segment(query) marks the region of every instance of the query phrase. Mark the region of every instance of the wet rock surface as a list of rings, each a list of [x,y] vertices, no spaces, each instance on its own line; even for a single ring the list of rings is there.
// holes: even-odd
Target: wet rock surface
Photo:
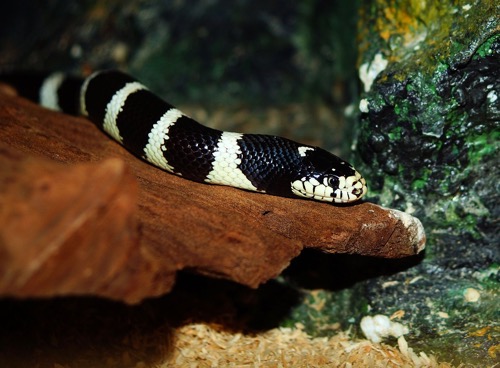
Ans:
[[[498,320],[500,241],[498,222],[500,211],[498,181],[499,159],[500,89],[500,64],[499,7],[488,1],[479,6],[463,4],[442,8],[430,6],[425,13],[407,3],[398,8],[400,16],[389,12],[377,20],[380,28],[369,40],[381,48],[365,50],[360,57],[368,64],[386,60],[361,102],[361,130],[357,147],[372,184],[371,199],[385,205],[401,209],[420,218],[429,234],[429,245],[422,263],[402,272],[364,282],[364,290],[371,312],[391,314],[399,310],[405,311],[403,321],[412,326],[409,337],[412,341],[432,347],[450,359],[475,363],[477,359],[492,363],[495,359],[495,346],[499,332]],[[481,297],[471,299],[466,297],[468,288],[474,289]],[[371,9],[392,9],[385,1]],[[425,22],[418,23],[419,15],[425,16]],[[432,26],[438,22],[442,25],[437,29]],[[396,47],[390,41],[400,40]],[[485,327],[484,334],[475,333]]]

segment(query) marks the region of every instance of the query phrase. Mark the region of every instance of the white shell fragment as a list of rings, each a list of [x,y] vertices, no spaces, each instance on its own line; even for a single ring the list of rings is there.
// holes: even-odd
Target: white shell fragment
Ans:
[[[367,92],[369,91],[375,79],[378,75],[380,73],[386,68],[388,64],[388,60],[384,58],[384,57],[381,53],[377,53],[372,61],[362,64],[359,69],[359,77],[362,82],[364,86],[364,91]]]
[[[398,338],[403,335],[409,333],[409,329],[405,326],[400,323],[396,322],[390,320],[390,318],[384,315],[377,315],[373,316],[367,316],[363,317],[360,323],[360,326],[366,338],[375,343],[379,343],[386,337],[392,336]]]

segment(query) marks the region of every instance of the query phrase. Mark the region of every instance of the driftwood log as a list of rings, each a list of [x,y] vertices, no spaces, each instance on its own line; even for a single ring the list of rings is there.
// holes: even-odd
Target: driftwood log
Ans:
[[[193,183],[157,169],[131,155],[87,120],[49,111],[23,99],[5,94],[0,94],[0,295],[22,297],[80,294],[101,296],[132,303],[168,292],[172,288],[177,270],[189,269],[203,274],[230,279],[253,288],[278,275],[305,246],[333,253],[348,253],[393,258],[415,255],[424,248],[425,236],[420,221],[408,215],[369,203],[362,203],[351,206],[336,206],[304,200],[287,199],[243,191],[231,188]]]

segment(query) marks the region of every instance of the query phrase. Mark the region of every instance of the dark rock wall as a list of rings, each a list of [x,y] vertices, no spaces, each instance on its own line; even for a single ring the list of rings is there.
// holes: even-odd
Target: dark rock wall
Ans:
[[[360,76],[364,83],[365,91],[360,102],[361,128],[357,147],[363,172],[369,172],[371,200],[411,213],[423,221],[428,238],[426,256],[422,263],[404,272],[371,280],[365,283],[369,306],[373,313],[391,314],[399,309],[405,312],[403,320],[412,326],[409,337],[442,352],[451,359],[494,361],[494,342],[499,333],[499,291],[500,233],[498,225],[500,214],[499,187],[500,145],[500,8],[496,1],[439,3],[417,3],[409,1],[373,1],[363,8],[361,31]],[[475,331],[485,327],[488,332],[478,336]],[[469,297],[476,290],[480,299]]]
[[[131,72],[161,94],[174,91],[176,96],[196,102],[207,100],[226,104],[232,102],[285,103],[306,97],[325,97],[344,101],[354,93],[356,49],[352,47],[355,31],[357,0],[344,4],[319,0],[295,3],[284,1],[235,1],[229,5],[222,1],[112,1],[74,1],[54,0],[41,5],[37,2],[22,0],[15,3],[4,2],[0,7],[0,29],[2,33],[0,65],[33,68],[53,68],[80,72],[92,69],[119,67]],[[332,91],[332,80],[347,85],[347,94]]]
[[[344,139],[345,124],[344,109],[358,93],[355,63],[357,51],[354,46],[358,1],[336,2],[321,0],[302,2],[241,0],[229,3],[222,1],[180,1],[132,0],[128,1],[106,0],[69,1],[53,0],[44,3],[22,0],[18,2],[1,2],[0,7],[0,68],[61,70],[85,75],[96,69],[119,68],[131,73],[151,89],[188,114],[208,125],[227,130],[280,135],[323,147],[346,157],[350,152],[350,139]]]

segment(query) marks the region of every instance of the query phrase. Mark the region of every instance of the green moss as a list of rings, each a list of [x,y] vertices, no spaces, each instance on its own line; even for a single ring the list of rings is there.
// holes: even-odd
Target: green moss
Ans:
[[[401,102],[397,102],[394,107],[394,110],[397,115],[403,116],[407,116],[409,111],[409,107],[408,104],[403,101],[399,101]]]
[[[474,56],[474,58],[484,58],[484,57],[492,54],[492,51],[491,46],[500,39],[500,34],[497,34],[490,38],[485,41],[477,50]]]
[[[426,180],[424,179],[417,179],[412,182],[412,189],[415,190],[421,190],[425,188],[426,186]]]
[[[436,233],[429,234],[430,238],[434,240],[430,243],[438,242],[441,237],[440,231],[436,229],[446,229],[446,235],[466,233],[476,239],[480,239],[482,235],[477,226],[479,220],[489,215],[489,212],[475,195],[472,193],[466,197],[470,200],[455,198],[454,200],[442,199],[437,199],[429,204],[425,211],[428,217],[428,221],[436,224],[434,228]]]
[[[494,154],[498,154],[500,147],[500,131],[495,130],[488,133],[478,135],[474,135],[470,136],[467,140],[468,151],[468,155],[469,159],[472,164],[478,164],[486,158]]]
[[[387,134],[391,140],[398,140],[401,138],[402,128],[400,127],[395,127],[389,132]]]
[[[481,286],[486,290],[488,290],[493,293],[500,294],[500,264],[496,263],[492,263],[488,268],[478,271],[474,274],[475,278],[479,281]]]
[[[373,59],[374,55],[382,50],[386,54],[391,55],[392,62],[397,63],[400,72],[413,67],[413,60],[409,61],[409,55],[418,57],[418,69],[425,74],[430,75],[441,70],[445,70],[468,54],[472,55],[475,48],[485,42],[491,45],[494,41],[489,38],[499,31],[498,21],[495,21],[494,14],[498,14],[498,6],[496,0],[486,0],[473,4],[468,0],[459,0],[452,3],[411,1],[405,0],[377,0],[370,3],[369,9],[361,12],[360,24],[369,25],[360,27],[361,29],[358,65]],[[394,42],[395,38],[399,40],[395,46]],[[485,45],[484,50],[489,50]]]

